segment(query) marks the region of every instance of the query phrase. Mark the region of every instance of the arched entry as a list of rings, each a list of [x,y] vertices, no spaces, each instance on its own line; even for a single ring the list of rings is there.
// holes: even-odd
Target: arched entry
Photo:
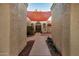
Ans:
[[[41,23],[40,22],[36,22],[36,32],[42,32],[41,29]]]

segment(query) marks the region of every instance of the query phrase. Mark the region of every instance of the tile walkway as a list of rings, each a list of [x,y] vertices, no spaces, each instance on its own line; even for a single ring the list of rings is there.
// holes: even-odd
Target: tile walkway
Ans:
[[[28,42],[30,40],[35,40],[35,42],[30,52],[29,56],[51,56],[50,52],[46,43],[46,38],[47,40],[48,35],[42,35],[39,33],[37,33],[33,36],[28,38]]]

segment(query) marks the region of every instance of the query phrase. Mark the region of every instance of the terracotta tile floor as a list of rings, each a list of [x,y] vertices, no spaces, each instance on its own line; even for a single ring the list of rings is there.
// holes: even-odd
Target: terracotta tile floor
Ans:
[[[48,36],[51,36],[46,34],[47,35],[41,35],[40,33],[36,33],[34,36],[30,37],[28,37],[28,41],[31,40],[35,40],[35,41],[31,50],[29,56],[51,56],[50,52],[46,43],[46,40]]]

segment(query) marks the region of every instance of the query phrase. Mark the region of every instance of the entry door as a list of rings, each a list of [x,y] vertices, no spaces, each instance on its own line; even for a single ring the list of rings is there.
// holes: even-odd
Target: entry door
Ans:
[[[41,23],[36,23],[36,32],[41,32]]]

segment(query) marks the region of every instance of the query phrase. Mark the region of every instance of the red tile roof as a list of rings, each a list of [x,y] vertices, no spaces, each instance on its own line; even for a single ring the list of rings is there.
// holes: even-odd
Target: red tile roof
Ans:
[[[32,21],[47,21],[50,16],[51,16],[51,12],[49,11],[28,11],[27,13],[27,17]]]

